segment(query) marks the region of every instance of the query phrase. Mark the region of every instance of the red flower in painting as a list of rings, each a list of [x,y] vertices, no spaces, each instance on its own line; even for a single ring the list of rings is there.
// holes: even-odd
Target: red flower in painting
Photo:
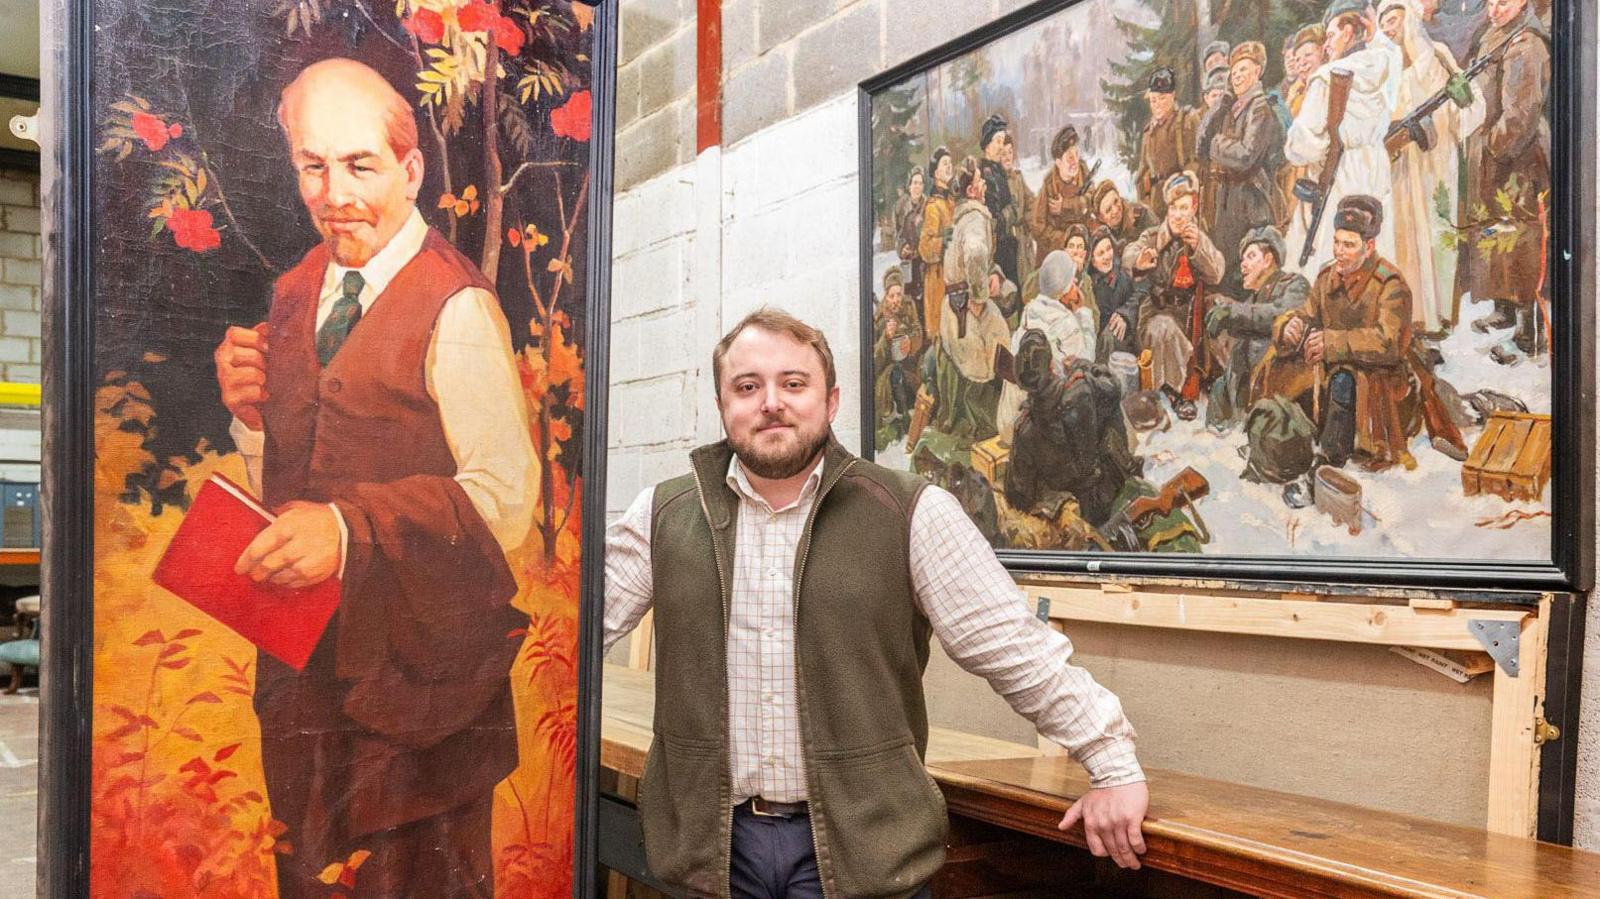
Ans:
[[[209,211],[197,209],[176,209],[167,218],[167,228],[172,231],[177,246],[197,252],[205,252],[220,247],[220,233],[213,225],[213,218]]]
[[[481,0],[476,0],[457,9],[456,14],[458,24],[463,31],[480,32],[487,32],[494,29],[500,16],[496,6]]]
[[[494,26],[494,38],[501,51],[510,56],[517,56],[521,51],[525,40],[525,36],[514,20],[508,17],[500,16]]]
[[[421,42],[435,44],[439,43],[443,40],[444,32],[444,21],[438,12],[425,8],[420,8],[403,23],[406,30],[412,34]]]
[[[591,94],[587,90],[574,93],[565,104],[551,112],[551,125],[556,134],[578,141],[588,141],[591,134]]]
[[[131,117],[131,126],[135,133],[151,151],[158,151],[164,148],[170,138],[180,137],[183,132],[181,124],[175,123],[169,125],[157,116],[143,112],[136,112]]]

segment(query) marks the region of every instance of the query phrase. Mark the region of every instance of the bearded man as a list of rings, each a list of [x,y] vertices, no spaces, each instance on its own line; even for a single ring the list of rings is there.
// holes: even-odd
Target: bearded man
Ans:
[[[1082,669],[1069,664],[1070,643],[1036,618],[955,496],[909,473],[884,468],[849,454],[830,431],[841,400],[831,349],[822,332],[782,312],[762,308],[737,324],[717,345],[710,360],[725,439],[692,452],[689,472],[643,491],[607,534],[605,636],[607,649],[654,608],[656,730],[638,792],[646,857],[653,874],[684,894],[738,898],[765,896],[923,897],[944,859],[945,804],[922,763],[929,729],[921,681],[933,634],[961,666],[983,677],[1017,710],[1089,768],[1092,789],[1060,822],[1064,829],[1085,819],[1090,850],[1136,868],[1148,795],[1120,702]]]

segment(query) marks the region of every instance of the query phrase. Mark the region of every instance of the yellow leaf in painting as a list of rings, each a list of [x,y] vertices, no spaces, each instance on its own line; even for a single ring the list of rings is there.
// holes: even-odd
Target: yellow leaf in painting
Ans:
[[[551,259],[547,265],[547,271],[552,272],[556,272],[560,271],[565,267],[562,261],[558,259]]]
[[[476,199],[478,193],[475,185],[469,185],[464,188],[462,195],[462,198],[470,201]]]
[[[458,216],[466,216],[471,210],[471,204],[465,200],[458,200],[454,205],[454,213]]]
[[[446,192],[439,197],[438,204],[438,208],[443,209],[451,209],[456,203],[456,198],[452,193]]]
[[[335,884],[343,873],[345,865],[340,862],[335,862],[324,868],[318,875],[318,879],[325,884],[331,885]]]
[[[352,853],[347,863],[351,870],[358,870],[372,854],[370,851],[362,849]]]

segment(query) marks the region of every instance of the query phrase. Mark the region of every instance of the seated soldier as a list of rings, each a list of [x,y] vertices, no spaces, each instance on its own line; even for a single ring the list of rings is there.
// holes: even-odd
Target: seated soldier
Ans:
[[[1015,362],[1018,381],[1027,394],[1015,426],[1004,495],[1010,508],[1059,523],[1062,502],[1069,500],[1076,502],[1076,516],[1097,528],[1113,514],[1115,501],[1128,478],[1137,474],[1142,466],[1130,450],[1120,407],[1121,392],[1118,383],[1107,371],[1082,358],[1068,361],[1064,372],[1054,361],[1049,339],[1042,330],[1029,329],[1020,338]]]
[[[1392,262],[1378,257],[1375,244],[1384,216],[1379,199],[1358,193],[1341,199],[1332,224],[1333,260],[1320,270],[1304,303],[1280,316],[1272,326],[1272,346],[1256,373],[1253,396],[1281,395],[1302,404],[1319,429],[1319,449],[1330,465],[1341,466],[1353,458],[1370,471],[1384,470],[1398,464],[1410,470],[1417,464],[1407,447],[1410,439],[1421,431],[1419,399],[1409,366],[1412,358],[1412,298],[1407,284]]]
[[[881,449],[905,433],[919,383],[917,371],[918,355],[923,345],[923,333],[914,305],[905,298],[901,266],[889,267],[884,276],[882,299],[874,317],[874,362],[875,380],[874,401],[880,423],[877,446]]]
[[[1163,190],[1167,209],[1164,221],[1127,245],[1124,251],[1124,267],[1134,274],[1136,294],[1141,297],[1138,326],[1139,347],[1152,353],[1153,385],[1167,393],[1179,418],[1187,421],[1196,418],[1200,384],[1199,373],[1190,369],[1196,341],[1204,339],[1203,328],[1195,327],[1196,303],[1205,304],[1208,290],[1221,282],[1224,275],[1224,257],[1202,230],[1196,217],[1200,183],[1192,172],[1181,172],[1168,179]]]
[[[1284,313],[1304,304],[1310,285],[1302,275],[1281,269],[1286,250],[1283,237],[1276,227],[1264,224],[1249,231],[1239,243],[1240,269],[1243,287],[1249,292],[1244,299],[1236,302],[1219,302],[1205,318],[1207,337],[1215,339],[1225,335],[1233,339],[1221,376],[1212,385],[1206,416],[1207,424],[1218,429],[1226,428],[1243,416],[1248,407],[1251,374],[1269,349],[1274,321]]]

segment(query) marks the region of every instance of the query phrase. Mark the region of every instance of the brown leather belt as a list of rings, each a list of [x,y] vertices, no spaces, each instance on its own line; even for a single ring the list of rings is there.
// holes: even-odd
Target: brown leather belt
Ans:
[[[754,815],[766,817],[789,818],[808,815],[808,803],[803,801],[799,802],[777,802],[766,800],[759,796],[748,799],[747,804]]]

